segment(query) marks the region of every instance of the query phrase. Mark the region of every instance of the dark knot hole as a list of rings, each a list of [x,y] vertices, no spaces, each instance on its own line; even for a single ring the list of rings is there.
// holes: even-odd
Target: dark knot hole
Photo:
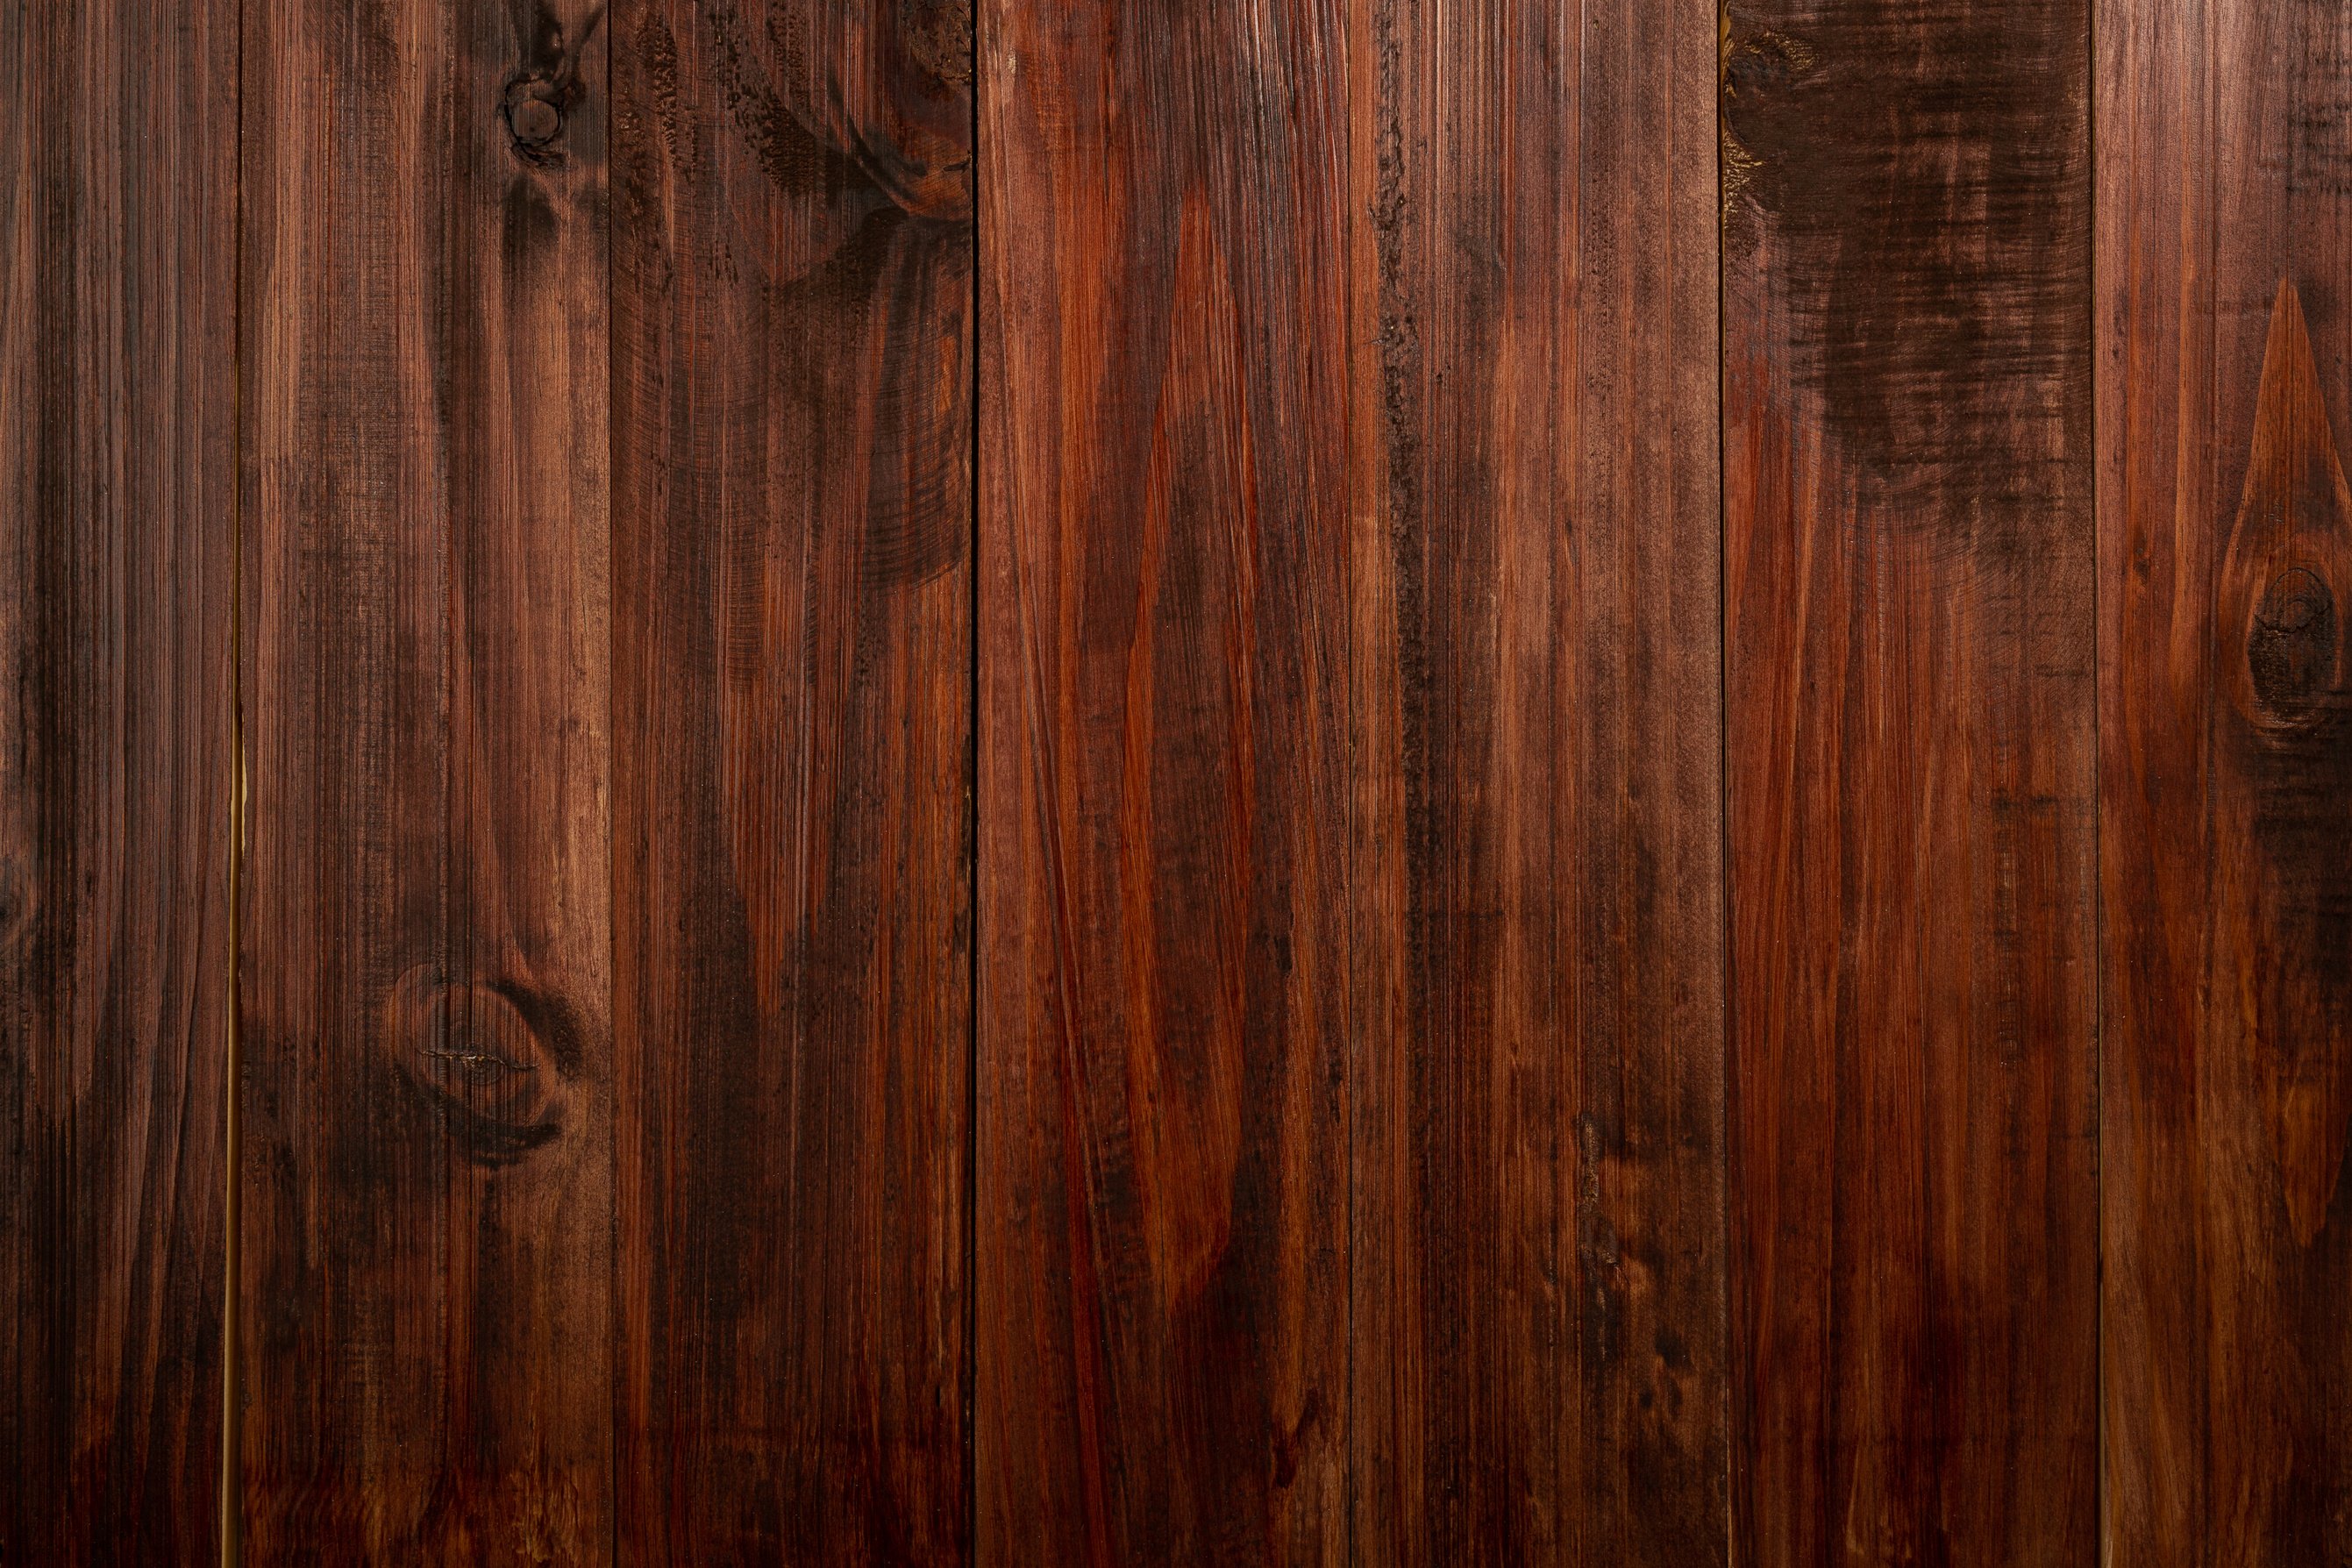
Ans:
[[[495,1166],[509,1163],[551,1142],[561,1132],[578,1053],[560,1008],[530,988],[502,981],[446,982],[429,965],[410,970],[394,989],[386,1021],[394,1064],[404,1080],[432,1110],[453,1142],[476,1163]]]
[[[2269,584],[2253,613],[2246,647],[2252,687],[2257,701],[2269,714],[2284,719],[2296,719],[2336,688],[2338,658],[2337,606],[2328,584],[2317,573],[2298,566],[2278,575]]]

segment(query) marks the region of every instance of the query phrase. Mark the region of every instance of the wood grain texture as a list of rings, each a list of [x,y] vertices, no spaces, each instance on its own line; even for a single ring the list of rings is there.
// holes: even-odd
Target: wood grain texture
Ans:
[[[982,6],[982,437],[980,680],[982,977],[975,1268],[977,1555],[989,1562],[1229,1563],[1343,1561],[1347,1552],[1348,1367],[1346,1079],[1349,574],[1345,38],[1336,5],[1264,0],[1213,10],[1088,0],[1050,9],[1001,1]]]
[[[1471,5],[1365,0],[1354,8],[1354,569],[1352,945],[1358,1013],[1350,1038],[1354,1561],[1389,1563],[1722,1563],[1727,1548],[1717,458],[1716,17],[1711,4]]]
[[[208,1561],[217,1531],[225,1252],[231,458],[234,347],[235,17],[131,0],[0,3],[0,1563],[52,1565]]]
[[[2210,3],[2101,16],[2098,336],[2103,788],[2105,1381],[2108,1556],[2147,1563],[2340,1563],[2352,1504],[2352,1426],[2340,1394],[2352,1370],[2343,1318],[2352,1259],[2342,1188],[2352,1059],[2345,978],[2352,955],[2352,748],[2342,616],[2352,584],[2352,517],[2337,444],[2352,400],[2346,268],[2352,227],[2352,124],[2346,121],[2352,23],[2334,8]]]
[[[973,270],[970,12],[944,0],[800,0],[763,7],[631,0],[614,13],[615,905],[620,1082],[621,1555],[638,1563],[953,1563],[968,1553],[966,1190],[970,1033]]]
[[[2216,353],[2224,341],[2215,313],[2215,92],[2208,53],[2212,7],[2198,0],[2125,24],[2103,12],[2097,37],[2096,336],[2101,780],[2101,1075],[2103,1550],[2114,1563],[2208,1563],[2207,1377],[2200,1094],[2207,1016],[2210,705],[2212,587],[2229,512],[2219,488]]]
[[[1724,35],[1727,755],[1732,921],[1731,1176],[1739,1449],[1734,1555],[1747,1563],[2087,1562],[2096,1529],[2096,1194],[2094,1165],[2094,691],[2089,316],[2088,16],[2081,0],[1779,0],[1729,7]]]
[[[379,3],[247,7],[244,49],[244,606],[249,851],[241,893],[244,1468],[247,1563],[606,1561],[611,1550],[611,1073],[609,989],[604,29],[592,5]]]

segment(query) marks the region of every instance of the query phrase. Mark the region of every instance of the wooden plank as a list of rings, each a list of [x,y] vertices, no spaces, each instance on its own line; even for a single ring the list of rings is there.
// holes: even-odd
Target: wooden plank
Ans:
[[[2352,230],[2352,129],[2344,117],[2352,36],[2340,14],[2218,1],[2101,16],[2098,342],[2105,954],[2103,1116],[2107,1552],[2112,1561],[2162,1563],[2335,1561],[2352,1510],[2352,1426],[2339,1394],[2352,1368],[2342,1321],[2352,1261],[2341,1182],[2352,1095],[2345,971],[2352,942],[2347,793],[2352,775],[2342,610],[2352,589],[2352,514],[2336,444],[2352,403],[2352,320],[2342,287]]]
[[[1733,940],[1731,1189],[1739,1433],[1734,1557],[1752,1563],[2087,1562],[2095,1531],[2096,1204],[2094,1163],[2094,748],[2086,11],[2082,0],[1774,0],[1729,9],[1724,44],[1727,756]]]
[[[1337,5],[1258,0],[1211,10],[1087,0],[1049,8],[999,0],[982,8],[982,459],[980,675],[982,1012],[975,1205],[977,1555],[991,1562],[1231,1563],[1341,1561],[1347,1544],[1348,1326],[1345,1082],[1349,574],[1345,45]]]
[[[2097,34],[2096,339],[2101,781],[2101,1073],[2103,1551],[2114,1563],[2208,1563],[2207,1325],[2199,1100],[2208,967],[2210,710],[2212,584],[2223,517],[2218,487],[2215,353],[2221,346],[2214,278],[2215,100],[2208,58],[2212,7],[2196,0],[2126,19],[2102,12]]]
[[[594,6],[387,0],[367,6],[248,7],[244,26],[244,685],[250,817],[241,926],[244,1463],[248,1562],[606,1561],[611,1551],[611,1056],[606,796],[608,700],[604,36]]]
[[[966,1221],[970,981],[972,291],[970,13],[950,3],[801,1],[767,7],[632,0],[614,13],[615,921],[620,1119],[621,1553],[641,1562],[957,1563],[968,1550]]]
[[[1722,1563],[1727,1548],[1717,454],[1716,18],[1713,5],[1616,0],[1570,8],[1495,0],[1461,8],[1406,0],[1360,0],[1354,10],[1354,758],[1353,1303],[1355,1559],[1381,1563]]]
[[[199,1563],[212,1556],[217,1531],[225,1258],[229,788],[235,17],[131,0],[0,3],[0,1563]]]

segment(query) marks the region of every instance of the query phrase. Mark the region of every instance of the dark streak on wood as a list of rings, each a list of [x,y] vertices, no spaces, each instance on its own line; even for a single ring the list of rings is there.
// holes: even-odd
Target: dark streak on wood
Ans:
[[[617,1045],[620,1065],[620,1548],[628,1561],[950,1563],[968,1554],[964,1162],[969,1041],[972,288],[969,63],[953,58],[953,8],[808,0],[758,7],[630,0],[616,9],[614,247]]]
[[[2087,27],[2082,5],[1979,0],[1776,0],[1727,5],[1721,97],[1726,149],[1743,176],[1727,203],[1727,235],[1735,260],[1769,265],[1753,248],[1769,232],[1775,255],[1806,259],[1771,269],[1786,326],[1787,374],[1808,418],[1835,442],[1846,478],[1885,515],[1906,511],[1944,531],[1947,551],[2029,552],[2039,543],[2037,503],[2049,494],[2050,438],[2078,454],[2088,441],[2088,401],[2053,396],[2051,389],[2078,383],[2084,285]],[[2018,447],[2022,426],[2049,431],[2041,451]],[[1965,232],[1967,243],[1938,243],[1933,237]]]
[[[0,3],[0,1563],[52,1565],[204,1562],[214,1550],[219,1490],[226,1053],[229,514],[234,352],[235,18],[123,0]]]
[[[1738,1470],[1733,1557],[1747,1563],[2054,1563],[2086,1560],[2095,1530],[2096,1205],[2094,1167],[2092,533],[2089,487],[2087,13],[2082,0],[1783,0],[1730,8],[1723,49],[1726,165],[1746,182],[1727,209],[1725,331],[1727,738],[1733,939],[1732,1170]]]

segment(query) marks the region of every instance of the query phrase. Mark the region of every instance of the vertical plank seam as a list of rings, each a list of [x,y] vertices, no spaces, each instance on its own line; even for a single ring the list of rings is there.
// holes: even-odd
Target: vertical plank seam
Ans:
[[[962,858],[967,930],[963,980],[966,1037],[961,1231],[962,1258],[960,1389],[961,1397],[963,1514],[961,1526],[966,1563],[976,1565],[979,1558],[976,1401],[978,1258],[977,1217],[980,1127],[982,900],[981,896],[982,679],[982,461],[985,265],[982,94],[985,89],[983,33],[990,13],[987,4],[973,0],[968,132],[971,149],[971,272],[968,362],[967,593],[966,836]]]
[[[2221,499],[2215,421],[2221,408],[2219,189],[2216,94],[2210,84],[2220,55],[2218,5],[2200,5],[2202,33],[2193,77],[2195,153],[2204,168],[2204,207],[2195,217],[2202,235],[2204,309],[2200,311],[2206,386],[2202,432],[2192,452],[2175,451],[2170,528],[2174,558],[2181,552],[2180,470],[2185,459],[2203,470],[2197,496],[2209,509]],[[2198,1513],[2194,1522],[2196,1563],[2213,1563],[2212,1369],[2210,1289],[2201,1274],[2205,1259],[2206,1168],[2202,1097],[2206,1047],[2211,1017],[2210,998],[2216,927],[2202,910],[2190,1041],[2192,1068],[2188,1090],[2191,1185],[2199,1208],[2193,1215],[2191,1267],[2198,1276],[2194,1310],[2199,1331],[2195,1427],[2198,1447]],[[2210,908],[2216,871],[2213,673],[2218,658],[2211,647],[2214,577],[2220,563],[2209,557],[2200,561],[2204,581],[2197,608],[2199,635],[2209,644],[2200,653],[2196,691],[2200,708],[2199,732],[2200,901]],[[2176,356],[2189,352],[2185,331]],[[2176,415],[2176,443],[2183,442]],[[2200,523],[2212,527],[2210,511]]]
[[[242,924],[242,869],[245,822],[245,743],[243,716],[243,529],[245,316],[244,127],[247,6],[240,1],[236,13],[233,90],[231,325],[232,339],[228,506],[229,557],[228,658],[229,756],[226,780],[226,896],[227,900],[223,1099],[224,1131],[224,1253],[218,1554],[223,1568],[237,1568],[241,1561],[240,1306],[242,1267],[239,1192],[241,1170],[239,1100]]]
[[[1591,534],[1584,513],[1589,448],[1588,409],[1583,395],[1587,385],[1585,289],[1590,204],[1587,179],[1588,117],[1593,96],[1591,0],[1578,0],[1575,7],[1573,139],[1570,233],[1568,372],[1578,390],[1568,412],[1572,432],[1568,442],[1553,448],[1554,474],[1564,466],[1575,509],[1569,580],[1580,637],[1591,627],[1587,563]],[[1592,1363],[1581,1321],[1595,1286],[1586,1274],[1589,1265],[1583,1250],[1583,1217],[1575,1202],[1562,1203],[1558,1196],[1559,1173],[1555,1166],[1550,1241],[1553,1266],[1570,1285],[1557,1302],[1557,1332],[1567,1348],[1565,1358],[1572,1370],[1574,1397],[1587,1420],[1592,1406]],[[1571,1131],[1570,1148],[1559,1158],[1569,1166],[1574,1182],[1601,1181],[1599,1170],[1587,1170],[1581,1138],[1573,1134],[1580,1119],[1589,1116],[1592,1079],[1588,1059],[1588,1016],[1580,993],[1586,982],[1586,944],[1591,941],[1590,886],[1580,890],[1574,920],[1575,953],[1562,961],[1555,937],[1551,962],[1572,966],[1572,973],[1562,980],[1580,994],[1569,1016],[1568,1037],[1562,1043],[1570,1088],[1560,1110]],[[1584,792],[1592,773],[1591,730],[1580,722],[1571,741],[1568,768],[1578,790],[1572,835],[1578,855],[1589,853],[1591,826]],[[1559,1429],[1575,1447],[1575,1457],[1565,1486],[1558,1468],[1554,1471],[1555,1485],[1576,1498],[1591,1462],[1592,1434],[1577,1417],[1562,1419]],[[1577,1510],[1572,1548],[1573,1560],[1580,1564],[1588,1560],[1587,1509]],[[1551,635],[1565,643],[1558,617],[1558,582],[1548,585]],[[1546,818],[1556,860],[1560,826],[1556,811]],[[1548,695],[1556,713],[1560,677],[1557,662],[1550,668],[1551,690]],[[1621,1110],[1623,1103],[1622,1061],[1621,1054],[1618,1089]],[[1621,331],[1617,349],[1624,351],[1624,334]],[[1667,159],[1669,183],[1672,177],[1671,148]],[[1625,1124],[1620,1120],[1617,1131],[1622,1138]],[[1582,699],[1586,690],[1580,684],[1576,692]],[[1562,1438],[1555,1436],[1555,1455]],[[1627,489],[1639,480],[1628,479]],[[1554,769],[1560,768],[1554,752]]]
[[[1343,258],[1341,479],[1345,510],[1342,668],[1339,684],[1345,701],[1343,824],[1340,839],[1341,1018],[1339,1072],[1342,1184],[1344,1387],[1339,1452],[1343,1562],[1350,1568],[1359,1563],[1357,1262],[1360,1232],[1357,1186],[1360,1158],[1357,1119],[1367,1016],[1359,964],[1360,781],[1363,698],[1358,683],[1364,660],[1356,540],[1359,526],[1357,466],[1362,460],[1356,354],[1361,247],[1359,239],[1360,115],[1380,113],[1376,86],[1368,103],[1357,101],[1360,63],[1379,27],[1370,4],[1351,4],[1334,13],[1340,20],[1343,150],[1336,180],[1341,214],[1336,248]]]
[[[1716,317],[1717,477],[1717,854],[1719,961],[1721,965],[1718,1061],[1721,1087],[1718,1130],[1722,1178],[1717,1207],[1723,1266],[1724,1393],[1725,1396],[1724,1509],[1725,1559],[1728,1568],[1738,1568],[1741,1479],[1733,1469],[1748,1448],[1744,1316],[1741,1302],[1743,1246],[1732,1225],[1730,1211],[1739,1143],[1734,1135],[1738,1074],[1733,1069],[1738,994],[1733,901],[1732,787],[1728,763],[1729,573],[1728,472],[1727,274],[1724,258],[1723,75],[1729,16],[1727,0],[1717,0],[1716,63],[1710,103],[1714,147],[1714,187],[1709,198],[1716,267]]]
[[[2105,619],[2100,614],[2100,590],[2105,589],[2107,513],[2099,498],[2107,466],[2100,431],[2100,358],[2098,354],[2098,0],[2084,4],[2084,62],[2082,143],[2084,199],[2084,338],[2091,377],[2091,445],[2085,457],[2091,468],[2091,1562],[2107,1562],[2107,790],[2105,786]]]
[[[606,433],[604,469],[606,551],[604,657],[606,677],[605,780],[605,991],[607,1100],[608,1216],[606,1327],[607,1568],[620,1568],[624,1487],[621,1467],[629,1282],[623,1270],[620,1098],[624,1091],[620,1046],[620,833],[614,791],[625,681],[614,623],[622,576],[621,544],[624,530],[614,523],[614,480],[622,444],[615,413],[621,405],[615,347],[615,194],[629,123],[619,112],[614,88],[615,43],[621,24],[616,8],[604,28],[603,96],[599,108],[605,138],[600,161],[604,191],[596,209],[602,221]]]

